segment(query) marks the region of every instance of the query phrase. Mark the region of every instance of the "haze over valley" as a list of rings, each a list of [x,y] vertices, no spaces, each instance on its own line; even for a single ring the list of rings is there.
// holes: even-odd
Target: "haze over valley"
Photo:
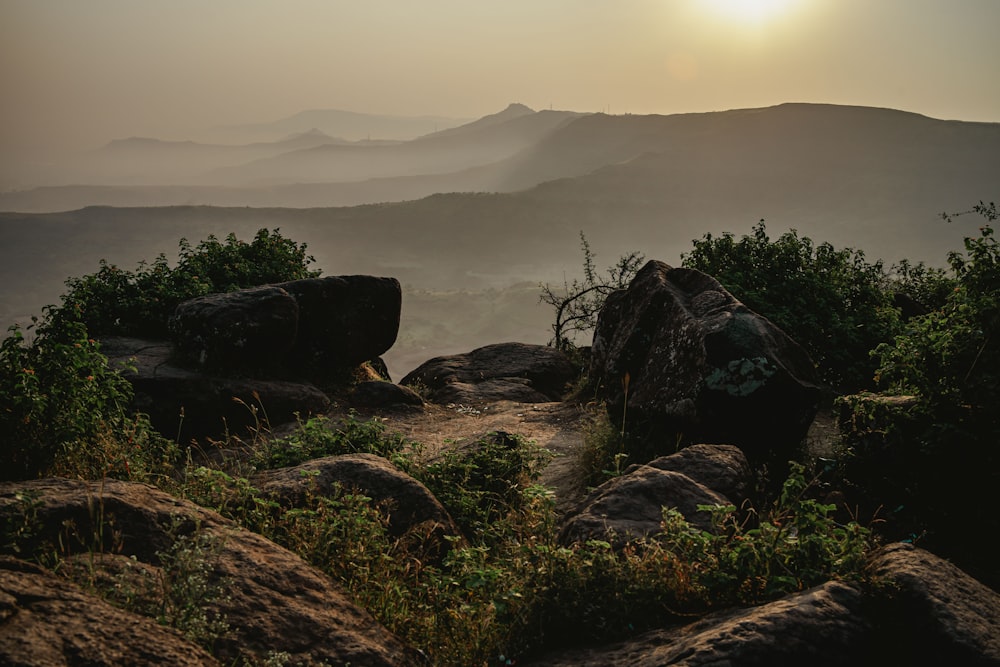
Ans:
[[[996,4],[962,0],[946,13],[894,0],[878,4],[826,0],[730,4],[684,0],[663,4],[635,0],[608,7],[567,1],[471,5],[437,0],[422,8],[305,3],[293,9],[266,2],[252,10],[227,1],[206,10],[100,1],[89,7],[58,1],[47,14],[28,2],[0,1],[3,97],[0,131],[0,322],[24,324],[60,297],[66,277],[93,273],[101,258],[129,269],[162,253],[173,259],[180,237],[196,242],[211,234],[248,239],[263,226],[307,244],[324,275],[359,273],[396,276],[405,287],[400,341],[386,357],[395,378],[429,357],[503,340],[547,342],[551,315],[538,300],[538,284],[578,277],[584,234],[601,269],[632,249],[673,264],[705,233],[746,233],[762,218],[773,237],[793,228],[819,242],[862,248],[871,259],[924,261],[939,266],[980,223],[966,216],[947,224],[939,217],[1000,196],[1000,94],[990,85],[1000,51],[986,28],[999,13]]]

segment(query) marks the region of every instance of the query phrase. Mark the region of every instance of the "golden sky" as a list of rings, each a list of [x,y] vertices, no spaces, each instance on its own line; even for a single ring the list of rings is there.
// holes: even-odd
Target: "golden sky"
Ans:
[[[0,149],[39,145],[99,146],[111,139],[136,135],[182,138],[192,128],[273,120],[305,109],[330,108],[383,114],[479,117],[518,101],[532,107],[620,113],[669,113],[763,106],[789,101],[822,102],[899,108],[941,118],[1000,121],[1000,0],[0,0]]]

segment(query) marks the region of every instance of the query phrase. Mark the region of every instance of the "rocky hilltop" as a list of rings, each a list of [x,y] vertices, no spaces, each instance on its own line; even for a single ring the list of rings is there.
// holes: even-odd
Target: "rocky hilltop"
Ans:
[[[194,477],[179,477],[173,495],[153,486],[108,478],[90,481],[55,478],[0,483],[0,663],[15,665],[265,664],[450,665],[385,627],[345,589],[377,567],[363,546],[323,556],[352,574],[340,583],[316,565],[315,552],[338,542],[334,534],[313,535],[309,555],[280,546],[249,526],[303,547],[295,519],[371,505],[385,510],[376,524],[395,549],[386,558],[419,573],[456,566],[455,553],[484,556],[492,547],[474,543],[468,516],[489,516],[519,481],[478,480],[491,493],[482,515],[470,515],[448,501],[453,490],[437,484],[445,467],[489,451],[516,459],[526,438],[540,446],[549,460],[536,479],[549,491],[526,496],[555,506],[556,544],[531,552],[534,537],[522,535],[521,553],[570,555],[590,548],[613,564],[663,547],[665,525],[685,526],[676,535],[707,541],[742,529],[717,523],[704,507],[747,507],[761,483],[761,469],[794,458],[821,408],[821,392],[809,357],[801,347],[703,273],[650,261],[628,288],[607,300],[587,362],[545,346],[505,342],[424,363],[394,385],[377,360],[396,340],[400,305],[398,281],[362,276],[310,279],[183,302],[171,321],[172,341],[106,340],[104,349],[115,363],[134,357],[135,401],[162,432],[192,443],[187,471],[211,482],[198,488],[204,506],[192,501]],[[660,615],[611,642],[553,630],[530,644],[522,656],[491,656],[489,664],[565,665],[1000,664],[1000,595],[954,565],[910,543],[871,547],[850,576],[775,572],[792,591],[766,599],[756,580],[737,581],[731,604],[713,607],[691,599],[659,600]],[[608,406],[605,423],[627,424],[648,455],[598,484],[589,483],[581,463],[599,404]],[[365,419],[400,438],[382,456],[364,452],[309,456],[295,437],[311,414],[323,418],[312,426],[352,442],[337,418]],[[486,566],[456,575],[450,586],[471,590],[489,585]],[[519,593],[508,591],[489,604],[492,622],[517,606]],[[419,440],[427,465],[418,472],[397,443]],[[807,525],[775,533],[774,542],[807,543]],[[249,405],[263,406],[270,422],[265,433]],[[794,499],[824,521],[832,510]],[[243,483],[215,460],[242,466]],[[716,566],[736,577],[742,566],[734,562]],[[476,468],[469,465],[463,483],[472,486]],[[533,622],[561,627],[543,613]],[[458,620],[439,617],[440,633]],[[629,590],[635,582],[621,581],[610,590]],[[552,575],[550,587],[571,586]],[[540,559],[534,575],[548,577]]]

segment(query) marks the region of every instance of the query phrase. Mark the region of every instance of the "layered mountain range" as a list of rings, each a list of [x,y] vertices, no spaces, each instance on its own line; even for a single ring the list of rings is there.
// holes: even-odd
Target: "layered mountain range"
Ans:
[[[940,120],[892,109],[792,103],[767,108],[675,115],[608,115],[532,109],[518,104],[472,122],[445,127],[406,139],[358,136],[363,127],[329,124],[311,131],[301,125],[319,119],[305,114],[295,122],[231,133],[265,140],[243,143],[181,142],[137,138],[115,141],[69,165],[51,165],[46,186],[0,193],[0,244],[0,310],[9,323],[56,299],[66,276],[93,272],[102,257],[126,267],[175,248],[179,237],[195,240],[231,232],[248,239],[259,227],[278,227],[293,239],[306,242],[326,275],[361,273],[394,276],[429,303],[439,291],[503,289],[578,275],[582,231],[602,267],[630,249],[674,264],[703,233],[746,233],[761,218],[775,236],[791,228],[818,241],[863,249],[870,258],[922,260],[939,266],[982,222],[967,216],[946,224],[939,213],[963,211],[978,201],[1000,199],[1000,124]],[[494,325],[527,342],[544,342],[547,335],[538,315],[510,309],[500,318],[483,303],[474,308],[479,344]],[[444,340],[439,323],[427,323],[429,339]],[[520,320],[535,333],[530,336],[511,324]]]

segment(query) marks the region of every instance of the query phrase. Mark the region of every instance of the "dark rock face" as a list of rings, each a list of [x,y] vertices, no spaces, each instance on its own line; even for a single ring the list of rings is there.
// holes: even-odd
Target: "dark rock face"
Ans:
[[[182,666],[215,666],[220,664],[201,648],[187,641],[176,631],[158,624],[155,620],[124,611],[84,591],[74,584],[35,565],[7,557],[0,557],[0,663],[7,665],[79,665],[104,666],[168,664]]]
[[[295,300],[299,307],[298,338],[290,356],[291,365],[311,377],[338,372],[378,357],[391,348],[398,334],[401,306],[401,288],[397,279],[360,275],[353,275],[300,280],[276,285],[287,291]]]
[[[125,370],[124,375],[134,387],[134,409],[149,415],[152,425],[163,434],[184,443],[191,440],[218,437],[226,431],[240,436],[266,418],[273,425],[295,420],[295,414],[305,417],[323,412],[331,405],[328,396],[311,384],[274,380],[259,380],[208,375],[175,366],[171,362],[172,350],[168,343],[124,338],[109,338],[102,341],[102,351],[114,365],[122,366],[134,358],[135,372]]]
[[[889,582],[895,587],[884,607],[886,613],[881,617],[888,635],[898,635],[897,644],[913,654],[911,660],[903,660],[903,664],[1000,665],[1000,594],[977,581],[950,563],[911,544],[898,543],[886,547],[873,557],[870,568],[874,575]]]
[[[401,287],[396,279],[359,275],[308,279],[200,297],[180,304],[171,318],[170,326],[177,352],[190,364],[197,368],[234,375],[322,378],[333,377],[368,360],[376,358],[392,347],[398,333],[401,304]]]
[[[386,382],[376,381],[360,382],[352,388],[349,398],[352,407],[375,409],[417,409],[424,405],[423,399],[415,392],[407,387]]]
[[[633,467],[628,473],[604,483],[584,499],[575,511],[567,515],[558,539],[565,544],[590,540],[608,540],[618,547],[630,541],[650,537],[661,531],[662,507],[676,508],[692,525],[704,530],[711,530],[710,514],[698,509],[698,505],[728,504],[728,499],[680,473],[643,465]]]
[[[264,286],[227,293],[213,294],[186,301],[178,305],[168,324],[174,337],[177,353],[197,367],[212,371],[259,375],[279,371],[277,365],[289,352],[295,344],[298,330],[299,307],[295,299],[284,289],[274,286]]]
[[[617,420],[624,418],[630,434],[650,442],[674,442],[679,433],[686,442],[724,443],[738,445],[754,461],[784,456],[802,440],[817,410],[820,391],[814,365],[805,351],[772,323],[746,308],[710,276],[692,269],[674,268],[653,260],[641,269],[627,290],[611,293],[600,313],[592,347],[591,380]]]
[[[298,466],[260,472],[252,480],[262,492],[273,495],[279,499],[283,506],[301,506],[308,494],[331,495],[338,486],[345,491],[358,491],[371,498],[376,504],[386,503],[389,515],[389,532],[397,537],[410,533],[419,538],[428,538],[422,546],[436,557],[442,557],[450,547],[445,536],[461,536],[461,532],[447,511],[425,486],[384,459],[373,454],[352,454],[311,460]]]
[[[456,403],[476,403],[506,400],[529,403],[540,403],[560,400],[575,374],[573,365],[565,354],[558,350],[546,346],[517,343],[502,343],[482,347],[465,354],[437,357],[426,362],[403,378],[401,385],[424,385],[428,390],[428,400],[439,404]]]
[[[64,522],[70,521],[86,536],[93,532],[102,516],[105,524],[103,553],[112,554],[120,546],[122,554],[109,559],[109,567],[119,567],[121,558],[132,556],[146,568],[158,567],[157,551],[165,551],[176,537],[197,529],[217,540],[218,550],[212,574],[216,581],[225,582],[226,595],[207,603],[212,613],[225,617],[232,631],[216,642],[216,652],[222,664],[235,664],[240,654],[261,662],[270,651],[288,652],[291,664],[351,664],[384,667],[420,664],[419,655],[353,603],[325,576],[294,554],[204,508],[173,497],[147,485],[108,480],[89,482],[61,479],[46,479],[0,485],[0,524],[22,519],[24,494],[34,495],[37,526],[29,549],[45,543],[57,544]],[[108,623],[123,630],[116,638],[99,634],[73,637],[97,656],[114,650],[153,651],[149,646],[120,647],[123,637],[135,637],[130,626]],[[50,616],[51,625],[72,627],[89,613],[84,604],[65,609],[65,619]],[[53,643],[54,661],[26,664],[92,664],[84,661],[77,662],[72,647]],[[17,635],[9,639],[10,623],[1,623],[0,646],[17,644]],[[0,610],[11,607],[10,593],[0,594]],[[192,648],[189,661],[178,660],[176,664],[197,664],[198,653]],[[157,664],[157,660],[124,660],[118,664]],[[103,568],[102,559],[94,558],[96,568]],[[88,549],[80,545],[79,553],[86,554]],[[120,545],[111,542],[120,537]]]
[[[738,506],[746,498],[753,480],[753,473],[745,456],[739,448],[729,445],[715,445],[697,444],[683,449],[673,454],[655,459],[646,464],[651,467],[680,473],[727,498],[730,503]]]
[[[834,581],[813,589],[758,607],[714,614],[687,626],[649,632],[616,645],[573,651],[547,656],[531,664],[553,667],[659,667],[666,665],[679,667],[797,665],[820,667],[847,667],[869,663],[872,628],[862,614],[863,594],[856,586]]]

